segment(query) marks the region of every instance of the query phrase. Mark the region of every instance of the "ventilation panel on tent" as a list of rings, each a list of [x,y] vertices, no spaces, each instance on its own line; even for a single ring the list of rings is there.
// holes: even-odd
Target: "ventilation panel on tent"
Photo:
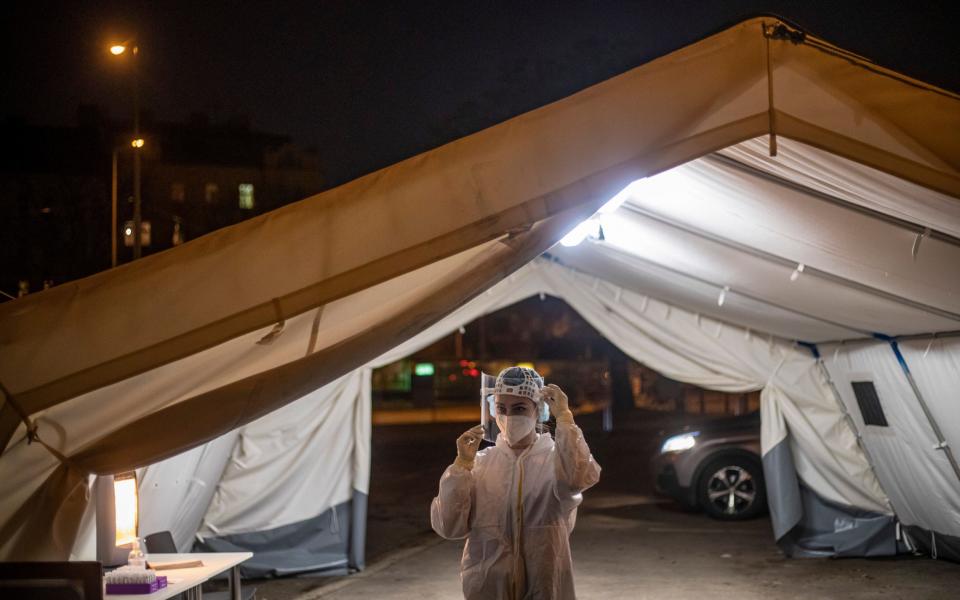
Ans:
[[[874,383],[871,381],[853,381],[851,383],[863,420],[865,425],[870,425],[888,427],[888,423],[882,408]]]

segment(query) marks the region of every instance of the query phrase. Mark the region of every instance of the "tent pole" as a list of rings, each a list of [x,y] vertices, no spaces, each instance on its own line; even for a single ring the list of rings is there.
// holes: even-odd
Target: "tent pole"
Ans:
[[[907,341],[960,337],[960,330],[951,330],[951,331],[916,334],[911,334],[896,336],[889,337],[897,341]],[[868,343],[875,342],[876,338],[871,336],[870,338],[854,338],[816,342],[821,345],[836,344],[847,344]]]
[[[943,451],[947,458],[959,482],[960,480],[960,467],[939,426],[929,408],[903,356],[895,339],[878,336],[881,340],[888,341],[915,396],[935,436],[938,444],[933,449]]]
[[[821,356],[817,345],[801,343],[801,345],[806,346],[811,352],[816,360],[817,366],[831,391],[831,394],[838,408],[841,412],[848,427],[854,435],[858,445],[865,457],[872,473],[875,479],[879,482],[874,465],[875,463],[852,416],[849,412],[826,365]],[[884,493],[887,506],[892,514],[897,515],[888,497]]]
[[[730,290],[726,292],[728,297],[732,294],[741,296],[748,299],[777,309],[786,312],[835,327],[870,337],[872,332],[860,329],[784,306],[771,301],[740,290]],[[630,259],[638,261],[675,275],[713,287],[721,290],[725,285],[709,280],[663,265],[652,260],[628,253],[611,246],[607,244],[606,248],[613,252],[617,252],[629,255]],[[673,302],[663,301],[667,304],[672,304],[691,312],[697,312],[697,310],[684,307]],[[563,263],[558,261],[563,267],[575,271],[582,272]],[[710,314],[711,318],[726,322],[722,319]],[[742,324],[730,323],[737,327],[744,328]],[[777,336],[792,342],[792,338],[786,338],[782,336]]]
[[[639,206],[628,203],[623,206],[629,211],[700,238],[708,240],[730,249],[747,254],[768,262],[794,268],[798,262],[702,230],[676,221]],[[804,274],[822,278],[893,302],[945,318],[960,322],[960,314],[915,301],[833,273],[805,265]]]

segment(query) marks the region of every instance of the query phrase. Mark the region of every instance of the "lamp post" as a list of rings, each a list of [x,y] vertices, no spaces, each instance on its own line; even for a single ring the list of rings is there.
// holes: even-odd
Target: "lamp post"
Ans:
[[[112,152],[111,187],[111,226],[112,230],[111,237],[111,266],[116,268],[117,264],[117,206],[118,184],[118,155],[119,149],[115,147]]]
[[[130,144],[133,149],[134,190],[134,239],[133,251],[135,260],[140,258],[142,249],[141,240],[142,219],[141,214],[141,151],[144,145],[144,141],[140,133],[140,118],[139,93],[137,60],[139,49],[134,41],[128,41],[121,44],[116,44],[110,47],[110,53],[115,56],[122,56],[129,49],[132,55],[133,98],[134,104],[134,134]],[[113,225],[114,231],[114,243],[113,264],[116,265],[116,221]],[[114,165],[116,165],[116,153],[114,153]],[[114,193],[114,207],[116,198]]]

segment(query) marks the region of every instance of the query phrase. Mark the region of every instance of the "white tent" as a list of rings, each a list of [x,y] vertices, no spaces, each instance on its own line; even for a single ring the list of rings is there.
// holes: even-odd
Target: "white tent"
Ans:
[[[960,320],[960,160],[960,101],[957,96],[890,72],[770,19],[754,19],[555,103],[320,195],[130,265],[0,306],[0,381],[3,385],[0,527],[0,553],[20,557],[62,556],[72,547],[87,505],[88,473],[111,473],[158,462],[240,428],[239,433],[177,460],[207,473],[169,486],[183,509],[171,522],[184,544],[196,526],[210,545],[269,537],[299,556],[293,569],[362,567],[362,510],[369,470],[369,367],[397,358],[486,311],[541,291],[562,297],[629,355],[672,377],[720,390],[762,389],[764,459],[777,538],[796,554],[890,553],[897,521],[911,528],[915,544],[948,550],[960,534],[960,478],[949,445],[959,432],[947,395],[960,379],[952,333]],[[646,177],[618,197],[624,206],[598,216],[604,238],[550,251],[553,260],[528,263],[629,184]],[[865,424],[851,383],[872,382],[888,425]],[[169,481],[162,465],[148,469],[144,480]],[[872,334],[927,337],[913,341],[872,338]],[[330,461],[310,460],[320,448]]]

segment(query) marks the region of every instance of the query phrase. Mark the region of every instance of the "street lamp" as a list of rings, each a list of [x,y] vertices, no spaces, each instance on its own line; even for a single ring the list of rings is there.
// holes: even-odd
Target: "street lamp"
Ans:
[[[142,220],[141,215],[141,150],[144,145],[144,141],[140,134],[140,120],[139,95],[137,69],[137,58],[139,49],[134,40],[128,41],[110,46],[109,51],[114,56],[120,56],[126,53],[128,48],[133,57],[132,64],[134,110],[134,133],[131,146],[134,150],[133,155],[134,179],[134,227],[136,234],[134,238],[134,259],[139,259],[141,255],[141,244],[140,233]],[[116,226],[114,222],[114,237],[116,230]],[[116,263],[114,249],[114,264]]]

